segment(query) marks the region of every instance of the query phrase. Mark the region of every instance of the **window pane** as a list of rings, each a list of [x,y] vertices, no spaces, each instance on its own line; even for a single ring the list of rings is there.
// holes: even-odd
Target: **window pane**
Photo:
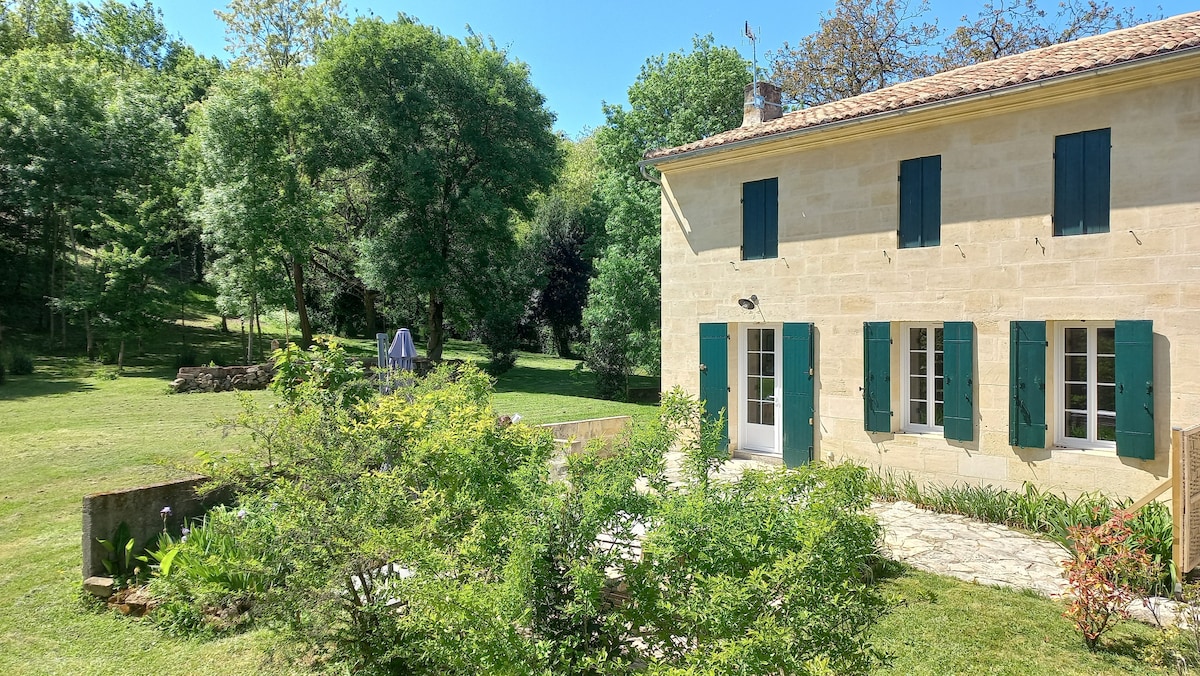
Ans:
[[[1067,384],[1065,387],[1065,397],[1066,409],[1070,409],[1086,411],[1088,407],[1088,399],[1087,392],[1088,388],[1086,384]]]
[[[753,376],[762,375],[761,364],[761,355],[758,353],[749,353],[747,356],[747,374]]]
[[[1115,416],[1097,415],[1097,436],[1098,440],[1109,441],[1116,441],[1115,428]]]
[[[762,375],[769,376],[775,376],[775,363],[774,365],[775,355],[772,353],[766,353],[762,355]]]
[[[762,405],[761,420],[763,425],[774,425],[774,419],[775,405],[772,403],[767,403]]]
[[[943,351],[943,329],[939,328],[935,328],[934,331],[935,338],[935,342],[934,349],[939,352]]]
[[[1087,328],[1068,328],[1064,330],[1065,338],[1065,353],[1087,354]]]
[[[775,332],[774,329],[762,329],[762,352],[775,352],[774,341],[774,336]]]
[[[910,328],[910,350],[915,351],[927,349],[926,336],[926,329],[922,328]]]
[[[1097,357],[1097,383],[1115,383],[1115,357]]]
[[[1064,436],[1072,438],[1083,439],[1087,439],[1087,415],[1083,413],[1067,413],[1066,418],[1066,428]]]
[[[748,351],[761,351],[761,330],[757,329],[749,329],[747,332],[748,345],[747,347]]]
[[[927,354],[923,352],[914,352],[910,354],[910,374],[915,375],[922,375],[926,374]]]
[[[1113,328],[1099,328],[1097,331],[1097,354],[1115,354],[1115,339],[1114,335],[1115,331]]]
[[[944,387],[943,378],[937,377],[935,380],[935,388],[934,399],[937,401],[944,401]]]
[[[917,400],[924,400],[928,398],[927,394],[928,390],[927,386],[928,384],[927,378],[921,377],[912,377],[910,380],[910,398]]]
[[[919,424],[923,425],[928,424],[927,411],[927,405],[925,401],[910,401],[910,421],[915,424]]]
[[[760,405],[757,403],[749,403],[747,409],[747,423],[758,424],[760,423]]]
[[[934,425],[939,426],[944,426],[944,405],[941,403],[936,403],[934,407],[935,414],[935,418]]]
[[[1066,359],[1066,381],[1087,382],[1087,356],[1068,356]]]
[[[1115,386],[1109,385],[1097,385],[1097,399],[1098,409],[1102,411],[1115,411],[1115,396],[1116,390]]]
[[[943,361],[944,353],[940,352],[936,352],[934,358],[934,375],[939,376],[943,375],[944,372],[943,367]]]

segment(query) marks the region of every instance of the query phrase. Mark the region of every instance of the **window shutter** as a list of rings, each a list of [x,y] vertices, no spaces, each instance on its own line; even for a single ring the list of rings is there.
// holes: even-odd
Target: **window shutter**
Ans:
[[[743,213],[743,233],[742,242],[744,260],[755,260],[764,258],[764,186],[762,181],[743,183],[742,207]]]
[[[1155,452],[1153,382],[1153,333],[1152,322],[1147,320],[1115,321],[1116,381],[1117,386],[1116,403],[1116,450],[1118,455],[1149,460],[1154,458]]]
[[[763,199],[762,258],[778,258],[778,178],[772,178],[760,182],[763,187]]]
[[[973,373],[974,369],[974,325],[970,322],[945,322],[943,326],[943,340],[944,430],[944,438],[970,442],[974,437]]]
[[[1079,133],[1055,137],[1054,166],[1054,203],[1053,222],[1055,236],[1084,234],[1084,207],[1085,203],[1084,184],[1084,136]]]
[[[728,336],[728,328],[726,324],[700,324],[700,398],[704,403],[704,416],[713,421],[730,408],[730,340]],[[721,433],[726,449],[730,443],[730,422],[726,412],[725,429]]]
[[[867,431],[888,432],[892,431],[890,398],[891,394],[890,373],[890,357],[891,349],[890,322],[865,322],[864,330],[864,427]]]
[[[1046,339],[1046,323],[1041,321],[1018,321],[1010,323],[1010,400],[1009,443],[1014,446],[1044,449],[1046,428],[1046,388],[1045,377],[1047,344]]]
[[[941,155],[922,158],[922,246],[940,246],[940,228],[941,222],[940,195]]]
[[[902,160],[900,167],[899,187],[900,195],[899,244],[900,248],[920,247],[922,239],[922,183],[923,175],[920,159]]]
[[[1106,128],[1082,133],[1083,152],[1082,157],[1083,181],[1082,210],[1083,230],[1087,233],[1109,232],[1110,191],[1111,130]]]
[[[788,468],[811,462],[813,458],[814,434],[814,389],[813,328],[811,323],[784,323],[782,333],[783,389],[783,417],[782,440],[784,461]]]
[[[701,323],[700,329],[700,397],[704,404],[705,414],[708,419],[717,419],[722,412],[726,412],[726,419],[722,434],[724,447],[728,447],[728,326],[723,323]]]

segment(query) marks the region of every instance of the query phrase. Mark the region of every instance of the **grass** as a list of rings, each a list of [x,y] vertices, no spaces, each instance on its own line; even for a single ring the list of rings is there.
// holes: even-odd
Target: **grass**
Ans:
[[[86,601],[80,591],[80,500],[86,493],[130,487],[171,477],[198,451],[229,449],[240,440],[210,426],[211,421],[237,411],[232,393],[166,395],[179,338],[176,326],[130,359],[124,377],[110,379],[111,370],[68,357],[39,356],[35,375],[12,377],[0,390],[0,674],[295,674],[276,654],[279,645],[266,629],[210,642],[172,638],[145,622],[117,616]],[[1151,629],[1124,622],[1107,642],[1108,652],[1089,654],[1055,602],[1024,594],[986,588],[915,571],[882,582],[899,603],[872,633],[877,645],[894,656],[884,674],[1020,673],[1099,674],[1149,670],[1138,662],[1137,646],[1149,640]],[[653,416],[655,407],[594,400],[588,376],[574,370],[575,362],[542,355],[523,354],[516,368],[498,379],[495,405],[499,413],[520,413],[534,423],[616,415]],[[216,332],[214,318],[199,313],[187,323],[186,338],[204,360],[209,353],[239,355],[239,335]],[[446,357],[485,359],[480,346],[451,340]],[[348,340],[348,345],[363,357],[374,355],[374,341]],[[265,401],[273,395],[263,392],[252,395]]]
[[[1032,593],[977,585],[909,569],[899,576],[883,581],[884,591],[895,600],[893,608],[871,632],[873,645],[891,655],[891,662],[877,673],[900,676],[949,676],[957,674],[1029,675],[1168,673],[1144,663],[1140,648],[1152,641],[1157,630],[1134,622],[1122,622],[1101,641],[1101,650],[1091,654],[1070,622],[1061,615],[1064,605]]]

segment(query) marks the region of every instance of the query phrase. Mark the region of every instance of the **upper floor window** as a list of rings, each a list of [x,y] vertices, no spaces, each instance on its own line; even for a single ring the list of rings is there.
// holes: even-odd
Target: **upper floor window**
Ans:
[[[742,260],[753,260],[773,258],[778,257],[778,178],[771,178],[762,180],[742,183],[742,210],[743,214],[742,233]]]
[[[937,155],[901,161],[899,180],[900,203],[899,212],[899,247],[904,248],[938,246],[940,242],[941,211],[940,206],[940,191],[941,156]]]
[[[1106,128],[1055,137],[1054,168],[1054,235],[1073,235],[1109,232],[1111,130]]]

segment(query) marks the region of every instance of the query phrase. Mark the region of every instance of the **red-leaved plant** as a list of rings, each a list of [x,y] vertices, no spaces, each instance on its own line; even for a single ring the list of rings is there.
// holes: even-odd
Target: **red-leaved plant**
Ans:
[[[1133,516],[1132,512],[1116,511],[1109,520],[1097,526],[1074,526],[1069,529],[1073,557],[1063,562],[1067,575],[1071,601],[1064,615],[1072,620],[1081,632],[1089,649],[1094,651],[1101,636],[1111,628],[1117,620],[1129,616],[1126,608],[1134,597],[1133,589],[1154,574],[1154,565],[1148,553],[1134,546],[1133,533],[1129,523]]]

